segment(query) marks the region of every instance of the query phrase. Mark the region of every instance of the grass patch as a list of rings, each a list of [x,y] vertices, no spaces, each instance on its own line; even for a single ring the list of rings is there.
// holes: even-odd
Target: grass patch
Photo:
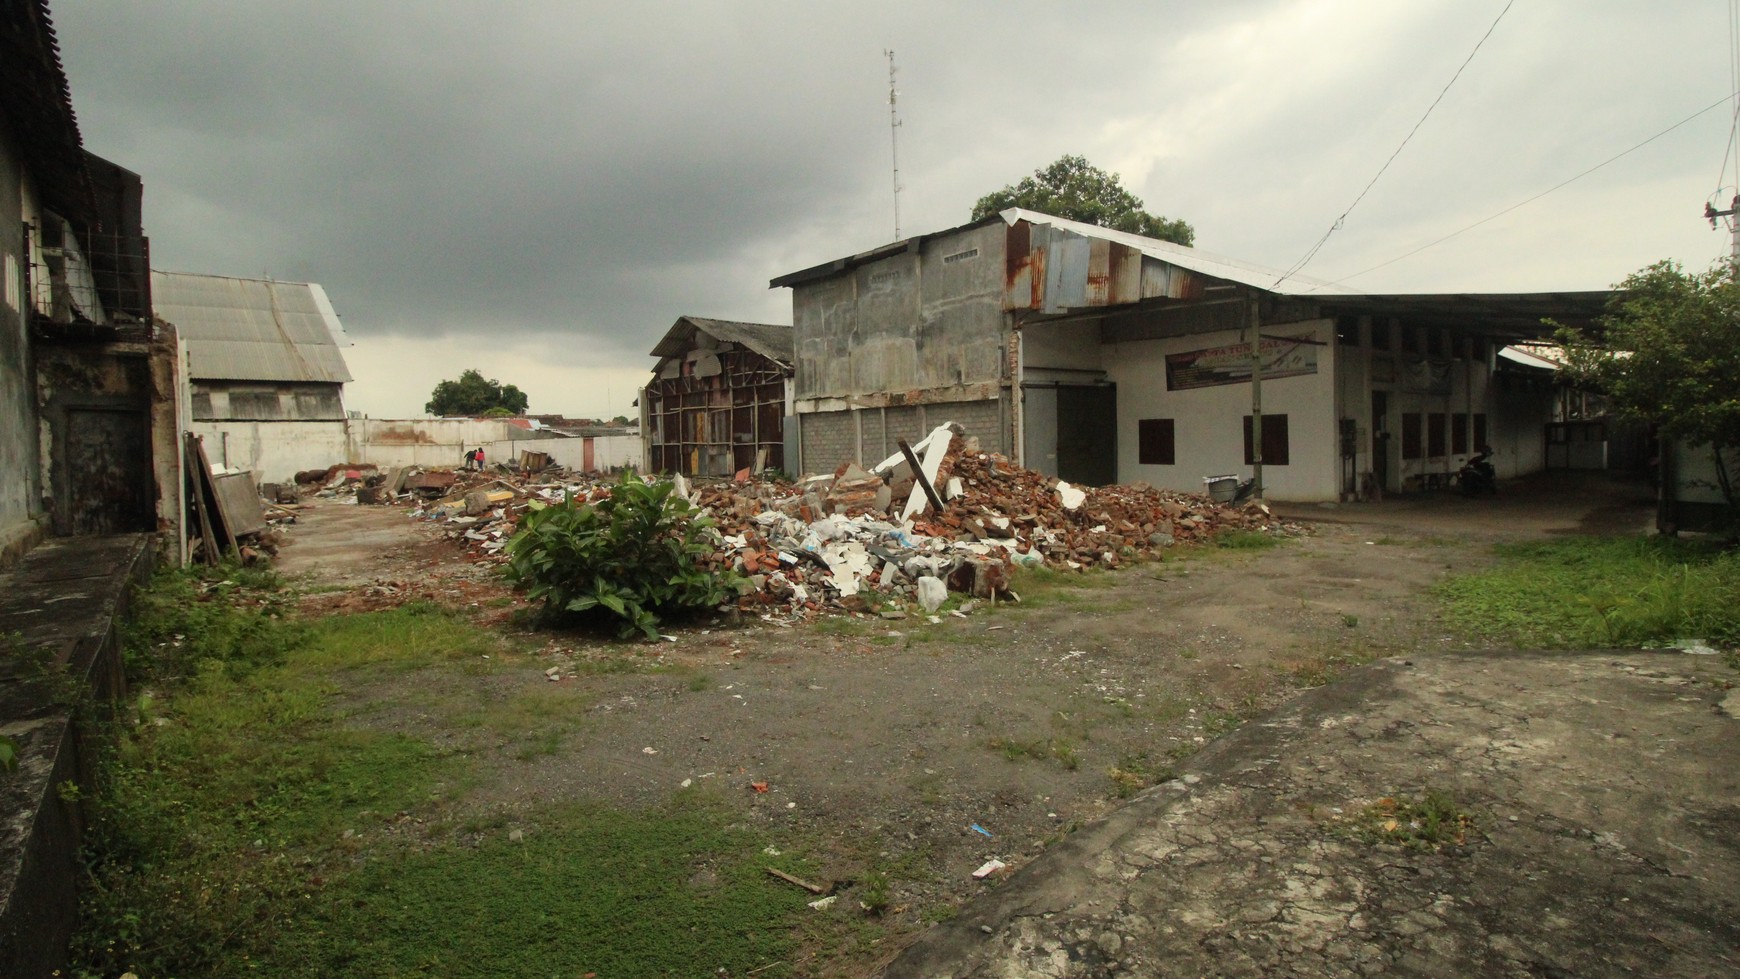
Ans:
[[[1353,826],[1356,835],[1368,842],[1395,844],[1418,850],[1435,850],[1447,845],[1462,845],[1475,827],[1476,819],[1473,813],[1459,805],[1448,793],[1433,788],[1418,799],[1387,797],[1378,800],[1360,811]]]
[[[1281,538],[1269,533],[1258,530],[1227,529],[1215,533],[1211,539],[1217,548],[1232,550],[1266,550],[1279,546],[1282,542]]]
[[[1118,586],[1119,580],[1113,572],[1103,569],[1073,571],[1040,565],[1018,568],[1011,581],[1010,589],[1022,597],[1019,605],[1011,604],[1002,607],[1014,609],[1035,609],[1053,606],[1075,606],[1101,601],[1093,592]]]
[[[1043,739],[1023,740],[999,737],[988,740],[987,746],[1003,754],[1011,762],[1026,759],[1041,761],[1055,760],[1067,770],[1075,770],[1079,765],[1079,756],[1073,744],[1065,739]]]
[[[1656,537],[1573,537],[1551,541],[1498,545],[1499,565],[1493,569],[1448,580],[1437,588],[1448,622],[1455,628],[1482,641],[1502,642],[1520,648],[1562,648],[1592,646],[1637,646],[1696,638],[1726,645],[1740,644],[1740,554],[1706,542]]]
[[[666,809],[636,813],[588,809],[540,813],[540,820],[557,828],[527,831],[520,842],[498,832],[476,847],[455,844],[373,860],[323,890],[295,926],[285,928],[250,960],[261,974],[286,977],[348,975],[544,976],[596,974],[614,976],[792,974],[778,965],[795,949],[792,925],[812,895],[768,877],[757,837],[737,826],[718,808],[690,799]],[[786,858],[781,869],[806,872]]]

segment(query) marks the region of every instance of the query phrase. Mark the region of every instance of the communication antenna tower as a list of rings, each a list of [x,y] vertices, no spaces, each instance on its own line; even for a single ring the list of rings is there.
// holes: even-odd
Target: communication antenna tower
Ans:
[[[901,125],[897,111],[897,101],[895,53],[892,49],[885,49],[884,53],[888,61],[889,69],[889,91],[888,102],[890,111],[891,150],[892,172],[892,186],[894,202],[894,240],[900,240],[899,195],[902,189],[899,178],[898,155],[898,129]]]

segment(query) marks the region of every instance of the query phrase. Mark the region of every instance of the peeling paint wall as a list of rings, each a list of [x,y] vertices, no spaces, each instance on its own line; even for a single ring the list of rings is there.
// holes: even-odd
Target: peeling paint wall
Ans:
[[[0,567],[8,566],[41,536],[43,530],[38,430],[25,313],[25,270],[28,263],[23,229],[32,209],[22,163],[4,133],[0,131]]]

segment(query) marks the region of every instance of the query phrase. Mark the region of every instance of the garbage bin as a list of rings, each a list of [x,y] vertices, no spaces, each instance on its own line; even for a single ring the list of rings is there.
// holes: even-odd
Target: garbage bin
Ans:
[[[1211,500],[1222,503],[1230,502],[1237,493],[1238,478],[1235,474],[1204,477],[1205,491]]]

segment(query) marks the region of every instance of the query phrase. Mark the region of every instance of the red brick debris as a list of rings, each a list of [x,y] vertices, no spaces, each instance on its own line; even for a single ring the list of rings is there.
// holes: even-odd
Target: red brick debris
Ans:
[[[1203,496],[1156,489],[1143,483],[1077,488],[977,448],[976,440],[954,438],[933,482],[945,505],[940,512],[927,505],[905,524],[898,519],[916,485],[905,462],[877,474],[848,463],[831,474],[788,481],[766,478],[678,481],[677,490],[713,517],[720,538],[711,565],[742,572],[738,607],[774,619],[806,617],[828,610],[900,609],[917,602],[929,613],[947,590],[994,601],[1011,597],[1012,571],[1025,564],[1075,570],[1111,568],[1152,556],[1165,548],[1195,544],[1228,530],[1297,535],[1302,528],[1281,522],[1262,503],[1219,504]],[[505,563],[504,549],[522,515],[535,503],[559,502],[566,495],[591,502],[607,497],[616,478],[551,467],[533,473],[500,463],[484,471],[414,468],[380,473],[368,468],[336,466],[320,475],[317,494],[406,507],[412,517],[443,522],[450,537],[469,548],[479,564]]]

